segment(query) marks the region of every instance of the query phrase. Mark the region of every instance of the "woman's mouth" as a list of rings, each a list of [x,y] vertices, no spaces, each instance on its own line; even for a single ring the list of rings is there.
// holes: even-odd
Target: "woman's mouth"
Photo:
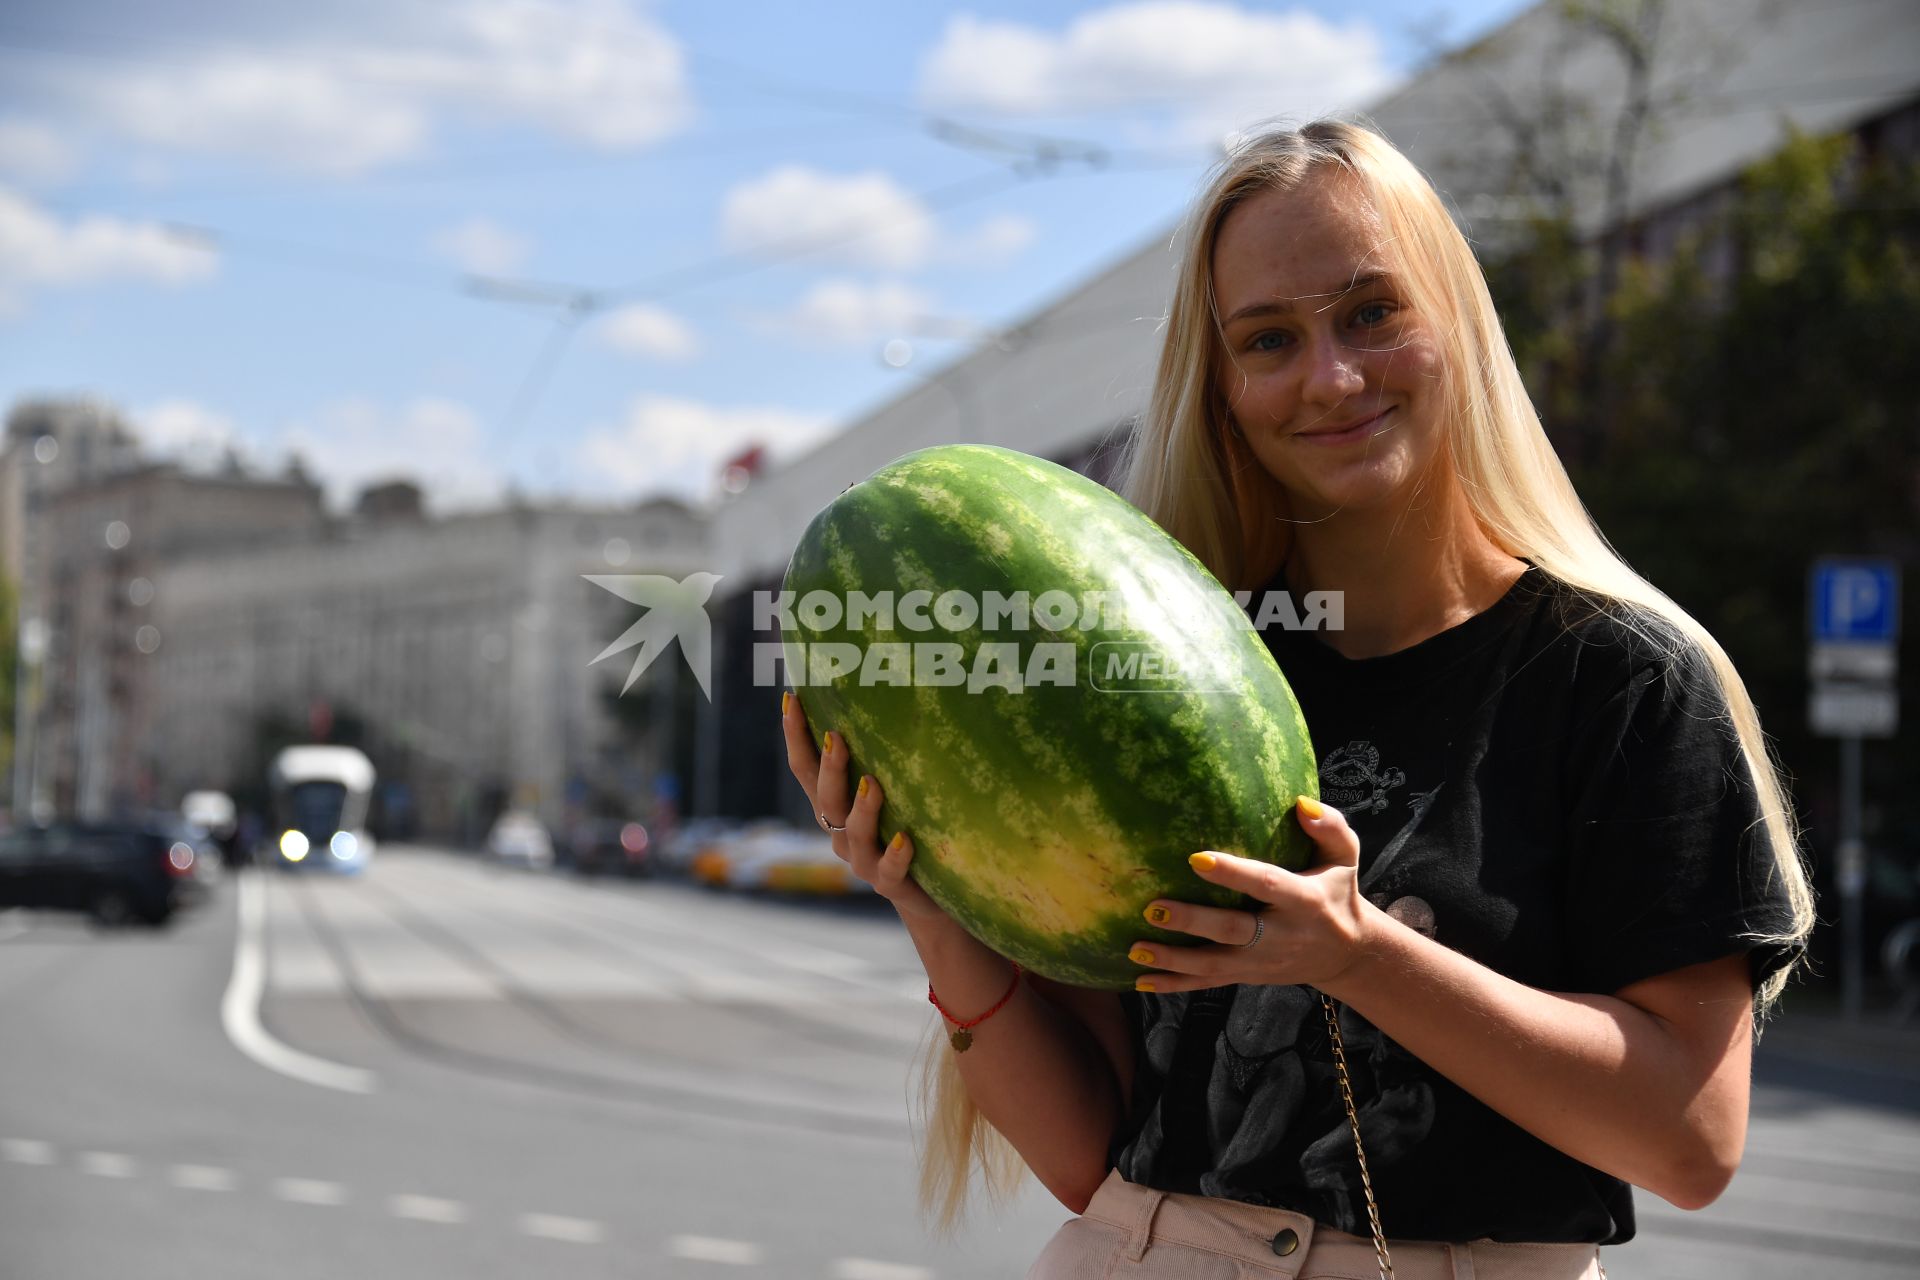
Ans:
[[[1388,408],[1359,420],[1340,425],[1317,427],[1296,433],[1295,438],[1320,446],[1338,446],[1366,440],[1381,429],[1393,409]]]

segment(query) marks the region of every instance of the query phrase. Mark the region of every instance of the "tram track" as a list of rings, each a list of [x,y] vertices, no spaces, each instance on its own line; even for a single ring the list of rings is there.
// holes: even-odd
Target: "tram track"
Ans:
[[[717,1120],[744,1121],[814,1134],[854,1135],[899,1142],[910,1134],[904,1120],[873,1116],[854,1107],[833,1107],[795,1094],[784,1082],[768,1082],[782,1096],[772,1100],[747,1091],[698,1088],[682,1082],[639,1079],[505,1055],[451,1042],[411,1024],[398,1003],[372,991],[363,968],[303,877],[289,877],[289,890],[301,918],[336,969],[347,1000],[378,1035],[410,1058],[471,1076],[534,1087],[574,1097],[634,1103]],[[430,926],[423,930],[410,913],[382,904],[379,909],[410,935],[498,987],[509,1004],[571,1041],[605,1053],[608,1041],[513,979],[469,944]]]

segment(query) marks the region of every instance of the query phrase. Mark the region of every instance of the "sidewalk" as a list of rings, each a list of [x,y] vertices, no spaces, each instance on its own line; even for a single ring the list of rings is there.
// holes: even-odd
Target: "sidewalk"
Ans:
[[[1755,1053],[1755,1079],[1824,1092],[1829,1091],[1920,1114],[1920,1018],[1897,1022],[1887,1007],[1868,1008],[1856,1019],[1847,1019],[1823,991],[1790,993],[1779,1013],[1767,1024]]]

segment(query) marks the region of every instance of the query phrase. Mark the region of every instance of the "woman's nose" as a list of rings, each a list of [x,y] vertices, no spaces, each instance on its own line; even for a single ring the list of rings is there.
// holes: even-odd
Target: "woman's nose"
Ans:
[[[1302,390],[1303,398],[1311,403],[1333,405],[1364,390],[1365,382],[1360,363],[1360,354],[1335,342],[1322,340],[1310,343]]]

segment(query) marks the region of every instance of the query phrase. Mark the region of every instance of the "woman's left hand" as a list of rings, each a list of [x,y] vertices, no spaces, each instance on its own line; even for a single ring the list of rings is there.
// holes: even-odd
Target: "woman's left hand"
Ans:
[[[1337,981],[1364,955],[1379,913],[1358,891],[1359,840],[1338,810],[1302,796],[1295,806],[1298,818],[1320,855],[1314,867],[1300,874],[1266,863],[1222,853],[1201,852],[1189,859],[1199,878],[1244,893],[1264,905],[1253,911],[1202,906],[1160,899],[1146,907],[1147,920],[1164,929],[1194,935],[1211,945],[1175,946],[1141,939],[1128,953],[1145,971],[1136,985],[1139,990],[1160,993],[1181,992],[1235,984],[1324,985]]]

